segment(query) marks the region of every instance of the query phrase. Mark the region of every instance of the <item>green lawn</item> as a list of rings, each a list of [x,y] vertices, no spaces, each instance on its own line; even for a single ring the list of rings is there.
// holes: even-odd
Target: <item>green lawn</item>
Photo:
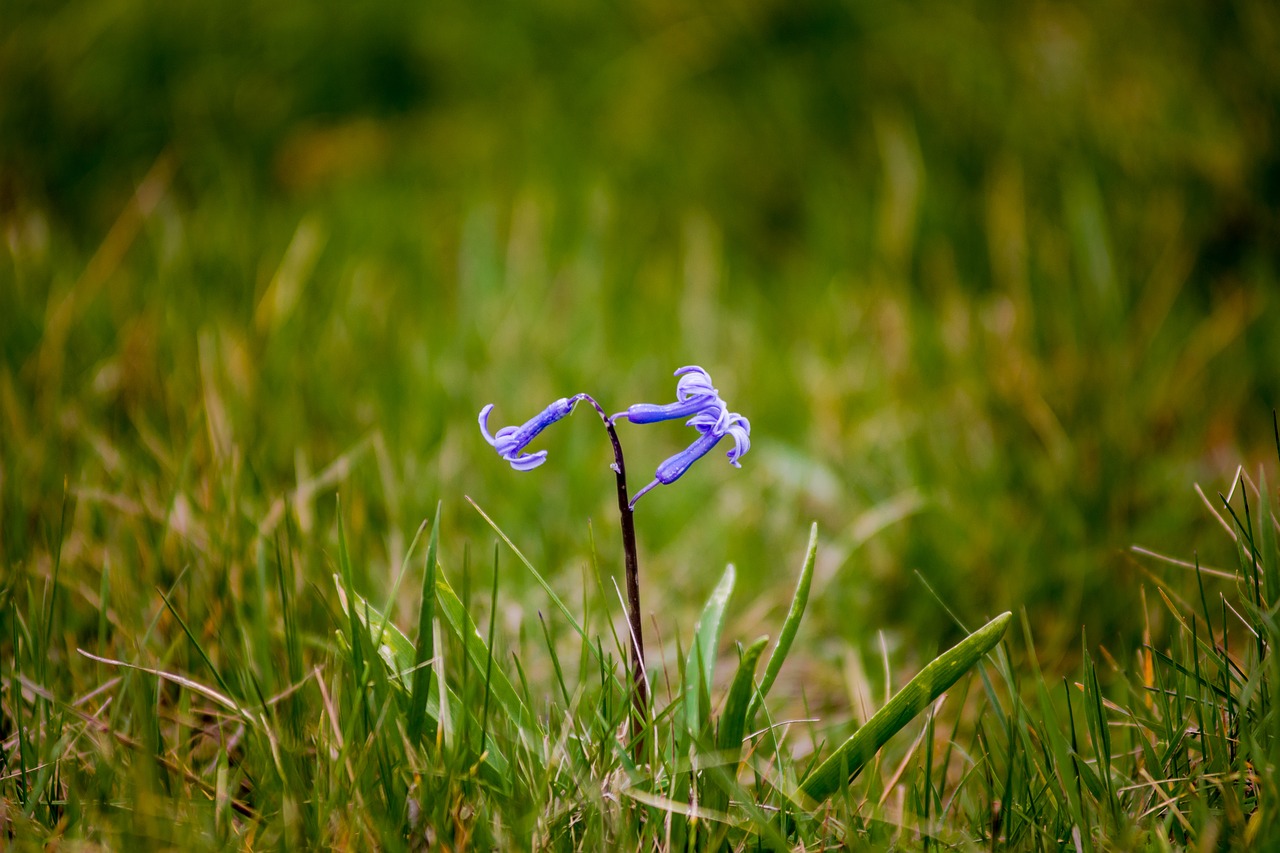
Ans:
[[[468,3],[340,5],[11,1],[0,8],[0,586],[0,838],[18,847],[513,847],[870,846],[1041,849],[1259,849],[1277,834],[1276,527],[1280,158],[1280,15],[1264,0],[1160,8],[951,3],[532,5],[500,10]],[[641,592],[654,705],[641,761],[628,740],[623,572],[609,440],[583,409],[537,439],[548,464],[516,473],[481,438],[475,416],[493,402],[493,427],[522,423],[557,398],[588,391],[609,411],[673,399],[674,369],[702,364],[733,409],[751,419],[752,448],[736,471],[718,450],[636,506]],[[1015,614],[1001,644],[897,736],[820,807],[804,800],[808,775],[939,653],[1005,610]],[[767,661],[787,614],[814,521],[818,531],[807,608],[767,699],[740,720],[739,654]],[[621,424],[632,493],[690,439],[685,426]],[[710,631],[715,661],[691,658],[696,624],[730,564],[737,583]]]

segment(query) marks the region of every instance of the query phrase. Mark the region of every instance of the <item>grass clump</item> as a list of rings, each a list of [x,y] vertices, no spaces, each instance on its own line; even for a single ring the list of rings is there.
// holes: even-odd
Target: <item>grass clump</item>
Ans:
[[[504,573],[496,550],[491,574],[474,569],[467,552],[451,572],[438,516],[413,539],[385,604],[376,606],[360,593],[344,525],[337,515],[332,587],[299,584],[300,533],[289,523],[259,547],[255,575],[230,614],[211,620],[186,571],[151,598],[136,636],[99,630],[69,595],[98,595],[108,621],[122,620],[113,604],[129,580],[106,575],[98,590],[67,586],[57,547],[46,584],[10,576],[0,597],[3,832],[12,846],[35,849],[59,838],[107,846],[469,848],[797,849],[833,843],[906,849],[1260,849],[1277,837],[1275,768],[1280,752],[1278,644],[1280,634],[1271,597],[1280,591],[1280,539],[1269,487],[1241,473],[1215,513],[1238,560],[1234,572],[1166,559],[1148,572],[1159,601],[1142,615],[1148,636],[1162,615],[1171,621],[1167,642],[1149,641],[1121,655],[1085,642],[1076,674],[1054,680],[1037,664],[1032,623],[1021,617],[1022,644],[1002,643],[1007,613],[926,667],[835,750],[820,744],[806,758],[793,731],[815,723],[773,719],[767,695],[796,640],[819,545],[815,524],[778,644],[763,636],[740,650],[727,685],[714,677],[736,575],[730,566],[708,602],[677,669],[654,672],[654,709],[644,731],[633,731],[627,651],[613,627],[622,615],[601,586],[580,618],[561,600],[551,620],[539,616],[540,636],[506,640],[498,630]],[[402,581],[421,579],[417,612],[395,616]],[[890,739],[906,726],[914,737]],[[416,625],[415,640],[398,625]]]

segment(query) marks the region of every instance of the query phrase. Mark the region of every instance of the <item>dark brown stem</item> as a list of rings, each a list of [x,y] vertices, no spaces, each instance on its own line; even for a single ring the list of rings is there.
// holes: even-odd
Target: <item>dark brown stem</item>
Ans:
[[[637,548],[633,513],[629,501],[623,453],[613,422],[600,405],[588,395],[582,393],[581,398],[589,402],[601,416],[611,441],[615,459],[614,465],[624,553],[631,655],[631,673],[633,685],[631,731],[634,761],[638,765],[644,764],[645,748],[645,732],[649,701],[644,659],[643,632],[640,607]]]

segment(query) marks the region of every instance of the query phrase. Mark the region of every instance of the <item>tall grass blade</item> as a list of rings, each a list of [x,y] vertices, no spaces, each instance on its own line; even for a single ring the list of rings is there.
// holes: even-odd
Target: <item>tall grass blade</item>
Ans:
[[[499,569],[498,548],[495,542],[494,552],[493,579],[490,604],[490,617],[488,635],[486,646],[488,655],[486,662],[484,680],[484,700],[481,718],[481,753],[483,753],[488,732],[488,718],[490,705],[493,664],[493,652],[498,605],[497,601],[499,580]]]
[[[365,679],[365,635],[367,628],[363,632],[359,627],[359,619],[357,615],[357,600],[363,605],[367,604],[355,594],[353,574],[342,517],[340,497],[337,501],[337,517],[339,541],[339,561],[341,580],[340,589],[345,592],[346,602],[350,602],[350,606],[344,606],[348,617],[348,636],[349,652],[353,669],[353,687],[363,709],[366,723],[368,723],[368,708],[365,699],[364,683]],[[368,613],[367,605],[364,612]]]
[[[578,634],[589,643],[589,639],[583,627],[554,590],[550,584],[498,525],[468,495],[466,499],[530,572],[549,597],[552,602]]]

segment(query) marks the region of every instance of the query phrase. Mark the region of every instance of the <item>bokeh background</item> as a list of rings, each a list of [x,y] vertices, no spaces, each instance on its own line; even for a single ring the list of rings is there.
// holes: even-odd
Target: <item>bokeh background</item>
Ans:
[[[65,490],[69,496],[63,582],[92,627],[92,591],[105,564],[137,577],[140,609],[185,570],[194,589],[231,595],[287,516],[310,551],[313,583],[327,591],[339,494],[358,571],[372,591],[385,591],[416,526],[442,501],[445,566],[488,561],[495,536],[462,497],[472,496],[573,601],[596,548],[604,574],[620,574],[607,439],[586,412],[545,435],[550,463],[530,474],[513,473],[479,438],[474,416],[493,401],[495,425],[521,422],[556,397],[589,390],[611,408],[672,398],[675,367],[701,363],[755,430],[740,472],[715,455],[641,503],[638,518],[646,607],[673,646],[728,561],[741,572],[733,637],[768,631],[789,593],[812,519],[823,536],[807,645],[814,660],[884,643],[922,657],[958,634],[941,601],[971,626],[999,610],[1025,608],[1049,657],[1080,649],[1080,633],[1122,646],[1139,642],[1145,560],[1128,550],[1135,543],[1185,558],[1219,537],[1192,484],[1227,492],[1237,465],[1275,461],[1271,411],[1280,397],[1280,15],[1274,2],[851,2],[413,3],[3,0],[0,15],[0,440],[5,573],[47,574]],[[634,488],[689,436],[673,426],[623,429]],[[512,559],[502,568],[507,629],[522,633],[546,600]]]

